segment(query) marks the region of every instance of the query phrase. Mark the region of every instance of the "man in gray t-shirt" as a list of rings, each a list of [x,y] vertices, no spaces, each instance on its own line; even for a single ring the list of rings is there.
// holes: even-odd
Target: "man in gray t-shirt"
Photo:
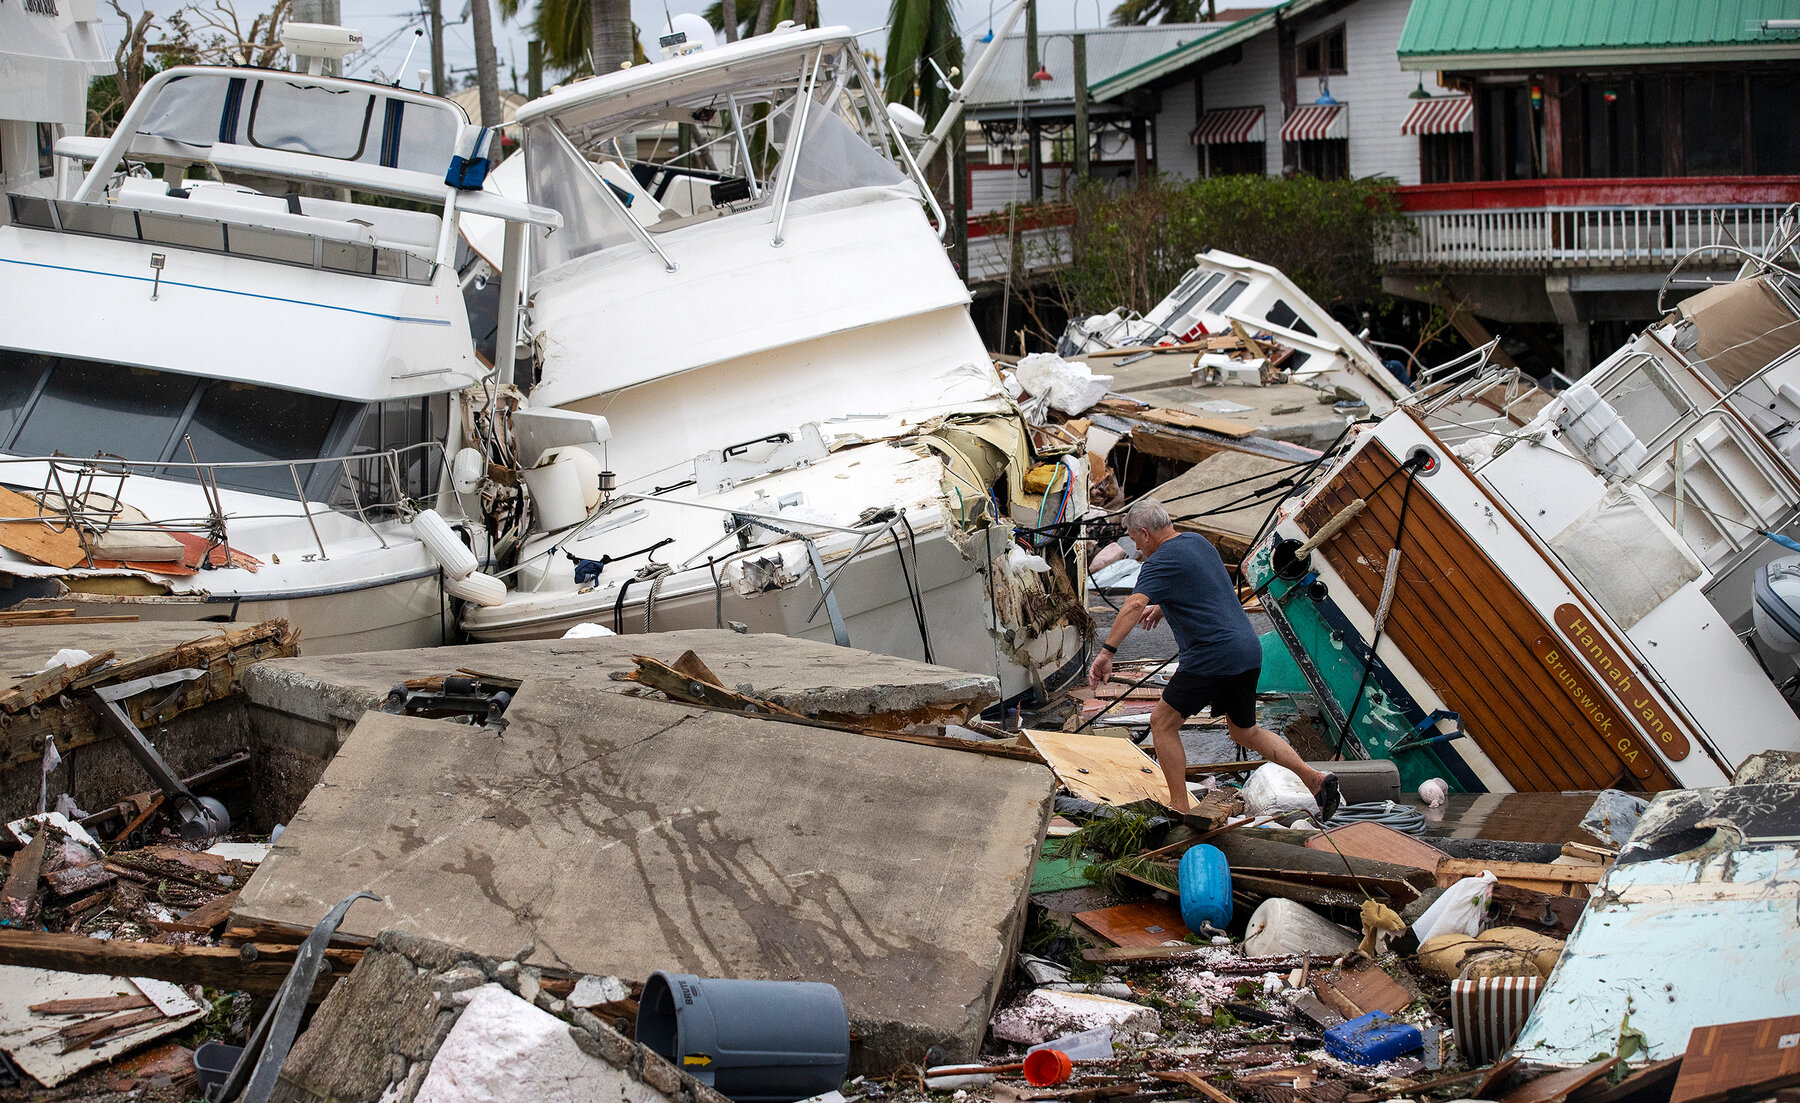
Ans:
[[[1308,767],[1288,743],[1255,722],[1256,687],[1262,660],[1261,646],[1215,547],[1198,533],[1177,533],[1165,508],[1153,499],[1142,499],[1127,514],[1127,531],[1145,555],[1135,590],[1123,604],[1089,671],[1094,686],[1109,680],[1116,647],[1140,621],[1148,628],[1166,618],[1179,646],[1179,665],[1151,716],[1150,725],[1157,759],[1170,789],[1170,807],[1179,812],[1189,811],[1185,751],[1179,735],[1184,719],[1210,707],[1213,716],[1225,715],[1228,734],[1235,743],[1294,772],[1318,798],[1324,820],[1335,814],[1341,799],[1336,776]]]

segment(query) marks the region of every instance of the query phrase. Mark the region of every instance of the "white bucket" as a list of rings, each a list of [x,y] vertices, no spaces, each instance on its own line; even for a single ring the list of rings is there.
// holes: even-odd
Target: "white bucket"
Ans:
[[[545,532],[554,532],[571,527],[585,520],[588,514],[587,493],[582,479],[583,466],[571,456],[546,456],[550,461],[520,472],[533,501],[538,527]]]

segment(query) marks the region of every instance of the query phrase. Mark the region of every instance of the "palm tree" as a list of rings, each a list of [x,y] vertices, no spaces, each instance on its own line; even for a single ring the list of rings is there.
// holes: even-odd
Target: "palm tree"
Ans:
[[[950,92],[940,85],[938,75],[928,62],[933,61],[946,73],[963,64],[962,42],[956,27],[952,0],[892,0],[889,19],[890,29],[885,67],[884,96],[888,102],[896,102],[912,107],[925,117],[928,125],[934,125],[948,106]]]
[[[545,66],[568,75],[586,74],[594,71],[589,63],[589,52],[593,44],[590,0],[538,0],[528,23],[532,36],[543,44]],[[498,0],[502,18],[515,19],[521,14],[521,0]],[[642,63],[647,59],[637,40],[637,28],[629,24],[632,44],[633,63]]]
[[[1111,25],[1120,26],[1204,22],[1216,18],[1216,0],[1124,0],[1111,12]]]

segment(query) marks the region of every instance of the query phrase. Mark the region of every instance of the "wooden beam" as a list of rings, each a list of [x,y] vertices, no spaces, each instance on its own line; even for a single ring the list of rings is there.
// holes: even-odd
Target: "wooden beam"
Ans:
[[[274,996],[292,966],[290,961],[245,960],[237,948],[180,946],[118,940],[96,940],[80,935],[0,929],[0,964],[87,974],[123,977],[143,976],[183,985],[198,984],[217,989],[243,991],[259,996]],[[310,1000],[320,1000],[340,976],[335,971],[323,971],[313,988]]]

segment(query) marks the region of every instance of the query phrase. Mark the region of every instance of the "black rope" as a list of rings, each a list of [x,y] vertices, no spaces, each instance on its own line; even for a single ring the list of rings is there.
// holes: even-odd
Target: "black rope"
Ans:
[[[1307,477],[1338,449],[1355,426],[1374,419],[1349,422],[1333,442],[1295,478],[1296,493],[1298,494]],[[1274,503],[1247,546],[1253,549],[1259,545],[1285,498]],[[1245,556],[1234,568],[1234,583],[1240,590],[1245,581],[1243,574],[1243,564],[1250,556]]]

